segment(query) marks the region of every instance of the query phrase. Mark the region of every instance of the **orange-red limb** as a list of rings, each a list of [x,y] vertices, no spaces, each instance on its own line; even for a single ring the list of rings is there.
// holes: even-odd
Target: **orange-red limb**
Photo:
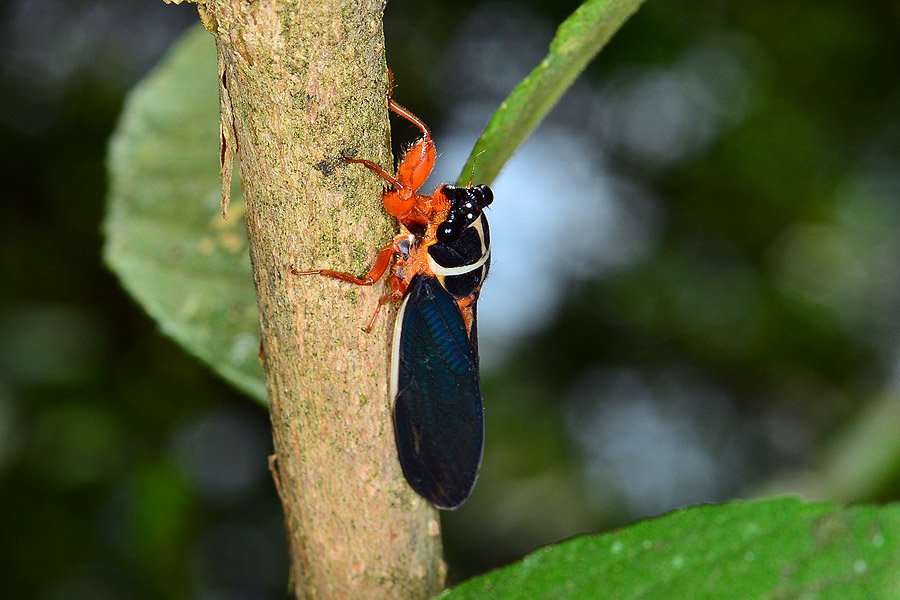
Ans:
[[[405,153],[398,167],[397,174],[397,180],[404,184],[413,194],[425,183],[433,168],[436,156],[434,142],[429,139],[421,138],[412,145]]]
[[[404,107],[395,102],[392,98],[389,98],[389,106],[390,110],[411,122],[422,132],[423,137],[411,145],[404,155],[398,167],[396,178],[410,188],[412,192],[416,191],[425,183],[433,168],[436,156],[435,146],[432,140],[430,131],[424,122]]]
[[[432,197],[418,194],[418,190],[425,182],[433,169],[436,153],[430,131],[424,122],[407,109],[394,101],[391,96],[392,87],[388,95],[389,109],[414,124],[422,133],[423,137],[412,144],[403,155],[398,166],[396,175],[392,175],[376,163],[367,159],[343,156],[344,162],[361,164],[378,175],[395,189],[384,191],[383,200],[385,211],[396,217],[407,227],[427,224],[435,210],[446,210],[440,202],[437,206],[432,206]],[[354,280],[341,277],[337,278],[353,282]]]
[[[396,285],[395,282],[403,283],[399,277],[392,275],[390,281],[393,288],[392,292],[385,294],[380,297],[373,314],[363,331],[366,333],[370,333],[383,305],[392,302],[396,302],[402,300],[405,294],[406,286]]]
[[[404,187],[397,179],[386,171],[378,164],[366,159],[343,156],[342,158],[345,162],[352,163],[362,164],[377,174],[396,188]]]
[[[392,185],[395,189],[385,191],[383,197],[384,208],[390,214],[402,220],[412,211],[415,206],[416,198],[412,189],[391,175],[376,163],[366,159],[347,157],[342,157],[345,162],[361,164],[377,174],[386,181]]]
[[[397,170],[397,179],[414,193],[422,186],[432,171],[436,156],[436,152],[429,128],[423,121],[406,108],[394,101],[390,90],[388,98],[390,110],[415,125],[422,132],[423,137],[410,146],[404,155]],[[404,198],[409,197],[398,188],[399,195]]]
[[[457,304],[463,317],[464,324],[468,335],[471,336],[472,326],[474,322],[474,316],[472,306],[477,298],[478,294],[478,290],[476,293],[466,298],[457,300]]]
[[[393,100],[393,93],[394,83],[392,70],[388,70],[389,85],[388,90],[389,109],[398,115],[402,116],[414,124],[421,130],[425,139],[429,141],[431,136],[430,131],[423,121],[417,117],[410,111]]]
[[[431,134],[429,129],[423,121],[406,108],[394,101],[392,97],[389,96],[389,109],[396,114],[403,117],[415,125],[423,134],[423,139],[430,141],[431,139]]]
[[[322,269],[303,271],[298,270],[291,265],[291,270],[292,274],[300,276],[311,275],[319,275],[344,281],[357,285],[364,286],[370,286],[379,281],[387,270],[394,255],[402,253],[398,242],[408,239],[409,235],[399,235],[392,242],[384,247],[380,250],[372,267],[365,277],[359,278],[351,274],[327,269]]]

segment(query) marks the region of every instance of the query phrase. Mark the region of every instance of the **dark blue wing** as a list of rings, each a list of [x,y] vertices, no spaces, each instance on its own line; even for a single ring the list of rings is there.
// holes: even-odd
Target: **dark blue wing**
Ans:
[[[454,509],[465,501],[473,488],[482,456],[484,435],[483,412],[477,360],[477,341],[468,337],[461,312],[454,299],[434,277],[418,276],[412,280],[398,319],[399,335],[395,335],[396,394],[394,412],[395,437],[400,461],[406,479],[417,493],[439,508]]]

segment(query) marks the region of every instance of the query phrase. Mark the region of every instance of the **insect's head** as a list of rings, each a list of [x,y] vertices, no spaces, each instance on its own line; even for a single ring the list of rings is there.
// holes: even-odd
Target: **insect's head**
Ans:
[[[481,184],[471,187],[460,187],[447,184],[442,187],[441,191],[451,204],[450,210],[446,219],[437,229],[437,240],[442,243],[449,243],[459,238],[462,234],[481,214],[483,209],[493,202],[493,193],[487,185]]]

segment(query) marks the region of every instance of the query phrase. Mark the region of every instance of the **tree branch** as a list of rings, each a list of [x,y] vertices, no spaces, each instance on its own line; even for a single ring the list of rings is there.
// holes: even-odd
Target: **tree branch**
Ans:
[[[368,157],[390,166],[386,103],[387,86],[381,0],[210,0],[199,2],[202,21],[217,37],[223,95],[223,162],[238,152],[260,316],[269,401],[276,455],[272,468],[284,507],[292,558],[292,577],[297,598],[426,598],[441,590],[444,576],[437,512],[416,496],[402,478],[394,447],[388,386],[391,310],[382,316],[370,336],[360,331],[376,305],[381,288],[357,288],[322,278],[292,277],[289,266],[364,272],[379,246],[394,233],[380,203],[382,183],[361,167],[343,164],[341,153]]]

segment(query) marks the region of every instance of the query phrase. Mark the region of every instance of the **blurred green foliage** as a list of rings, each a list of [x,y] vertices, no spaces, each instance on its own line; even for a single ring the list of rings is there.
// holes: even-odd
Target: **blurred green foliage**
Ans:
[[[534,271],[529,286],[553,286],[562,298],[539,328],[517,338],[484,373],[488,436],[485,463],[473,499],[444,520],[451,574],[458,579],[517,558],[532,548],[584,531],[599,531],[682,502],[723,499],[764,489],[800,489],[843,500],[887,500],[899,496],[900,462],[883,429],[865,427],[895,419],[898,409],[900,165],[900,15],[894,2],[648,0],[555,110],[546,126],[568,132],[638,214],[651,242],[629,260],[560,279]],[[268,421],[263,411],[222,383],[160,333],[103,268],[100,257],[106,144],[127,91],[195,17],[194,9],[138,1],[9,2],[0,9],[4,61],[0,66],[0,145],[7,168],[0,305],[0,589],[8,598],[284,597],[286,563],[278,502],[265,470]],[[419,3],[395,0],[386,10],[388,57],[403,102],[433,126],[440,149],[469,101],[495,105],[542,55],[553,30],[577,2]],[[862,471],[870,462],[881,466],[871,477],[839,490],[826,470]],[[639,487],[618,468],[662,479],[652,468],[661,465],[671,487]],[[651,462],[618,462],[650,446],[660,453]],[[864,461],[856,470],[842,459],[850,442]],[[487,66],[498,74],[493,84],[474,75]],[[476,56],[461,50],[471,41],[487,44]],[[397,148],[415,132],[397,127]],[[566,211],[565,188],[552,201]]]

